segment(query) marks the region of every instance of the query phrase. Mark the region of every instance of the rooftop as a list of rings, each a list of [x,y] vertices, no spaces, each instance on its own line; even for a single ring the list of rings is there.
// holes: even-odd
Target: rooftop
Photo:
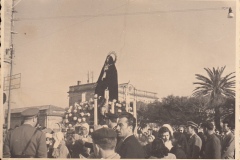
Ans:
[[[40,106],[35,106],[27,107],[19,108],[15,108],[11,109],[11,113],[13,114],[14,113],[20,113],[26,109],[31,108],[37,108],[41,111],[44,110],[48,110],[47,113],[47,115],[60,115],[64,114],[65,110],[64,108],[56,106],[50,105],[44,105]],[[7,108],[5,111],[5,115],[7,115],[7,110],[8,112]]]

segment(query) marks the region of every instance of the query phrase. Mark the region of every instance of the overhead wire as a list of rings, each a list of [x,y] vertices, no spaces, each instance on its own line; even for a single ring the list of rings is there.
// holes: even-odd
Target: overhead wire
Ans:
[[[13,5],[15,6],[12,6],[12,9],[18,5],[22,0],[20,0]]]
[[[87,17],[87,19],[85,19],[79,22],[77,22],[66,27],[61,28],[51,33],[50,33],[47,35],[37,38],[34,40],[33,41],[21,44],[19,44],[20,47],[24,47],[25,44],[26,45],[37,40],[41,39],[46,38],[59,32],[63,31],[72,27],[78,24],[80,24],[88,21],[95,18],[100,16],[103,15],[104,15],[104,13],[118,9],[124,6],[129,4],[130,3],[125,3],[121,5],[116,7],[102,12],[94,16]],[[20,21],[24,19],[19,19],[19,21]],[[21,46],[22,44],[23,46]]]
[[[50,20],[57,19],[74,18],[90,18],[103,17],[120,16],[126,16],[143,15],[147,15],[163,13],[171,13],[188,12],[205,11],[218,10],[222,10],[226,7],[219,7],[215,8],[211,8],[193,9],[176,10],[158,11],[151,11],[145,12],[141,11],[141,12],[121,13],[102,14],[93,15],[93,14],[80,15],[64,16],[46,17],[39,17],[27,18],[23,18],[19,19],[19,21],[32,20]],[[124,4],[127,5],[128,5],[128,3]]]

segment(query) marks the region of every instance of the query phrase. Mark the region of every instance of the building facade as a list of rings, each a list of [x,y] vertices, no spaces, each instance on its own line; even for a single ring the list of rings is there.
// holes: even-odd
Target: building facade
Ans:
[[[158,100],[157,93],[141,90],[137,89],[131,84],[125,83],[121,83],[123,84],[119,84],[118,89],[118,93],[119,101],[125,101],[132,102],[135,100],[134,99],[139,102],[140,101],[146,103],[151,103],[157,100]],[[94,97],[95,87],[96,87],[96,83],[91,83],[83,84],[82,85],[80,81],[78,81],[77,85],[71,86],[69,88],[69,93],[68,91],[69,97],[69,106],[74,105],[75,102],[79,103],[80,102],[83,100],[84,101],[88,101],[89,99]]]
[[[34,108],[38,108],[40,112],[39,115],[39,123],[41,127],[51,128],[51,129],[55,130],[59,129],[59,124],[63,123],[62,122],[65,111],[65,109],[63,108],[51,105],[45,105],[43,106],[34,106]],[[26,107],[22,108],[16,108],[11,110],[11,121],[10,128],[14,129],[16,127],[21,125],[23,120],[21,116],[21,112],[28,108],[33,108],[31,107]],[[7,109],[5,112],[5,120],[7,123]]]

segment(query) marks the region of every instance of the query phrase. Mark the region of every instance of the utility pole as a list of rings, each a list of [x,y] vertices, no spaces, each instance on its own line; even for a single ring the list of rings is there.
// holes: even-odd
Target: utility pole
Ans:
[[[92,82],[93,84],[93,70],[91,73]]]
[[[88,84],[89,82],[89,70],[87,76],[88,77],[87,82]]]
[[[11,81],[12,77],[10,76],[12,76],[13,60],[13,56],[14,52],[13,45],[13,34],[15,34],[15,32],[13,32],[14,25],[13,21],[14,23],[14,15],[13,15],[15,11],[14,8],[14,0],[12,0],[12,5],[11,20],[11,28],[10,43],[10,69],[9,81],[8,96],[8,114],[7,129],[10,129],[11,115],[11,98],[10,100],[11,96]]]

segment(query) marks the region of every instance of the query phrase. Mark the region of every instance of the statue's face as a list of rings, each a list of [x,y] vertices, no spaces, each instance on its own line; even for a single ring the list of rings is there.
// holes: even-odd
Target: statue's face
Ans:
[[[107,62],[109,62],[109,55],[107,58]]]
[[[114,62],[112,57],[111,56],[107,56],[106,61],[107,64],[113,64]]]

